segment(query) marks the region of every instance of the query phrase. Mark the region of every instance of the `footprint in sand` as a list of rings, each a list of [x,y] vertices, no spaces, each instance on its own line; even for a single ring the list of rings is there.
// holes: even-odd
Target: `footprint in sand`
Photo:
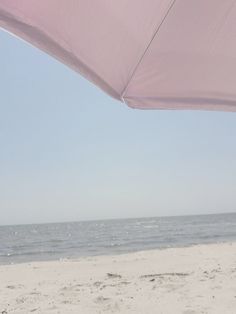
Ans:
[[[24,288],[24,286],[22,285],[10,285],[6,286],[7,289],[11,289],[11,290]]]
[[[95,301],[97,303],[102,303],[110,300],[110,298],[102,297],[104,296],[100,296],[96,298]]]
[[[9,289],[13,290],[16,289],[16,286],[12,285],[5,286],[7,287],[5,288]]]
[[[101,281],[97,281],[92,284],[96,287],[100,287],[102,283]]]
[[[107,273],[108,278],[122,278],[122,276],[118,274],[111,273]]]

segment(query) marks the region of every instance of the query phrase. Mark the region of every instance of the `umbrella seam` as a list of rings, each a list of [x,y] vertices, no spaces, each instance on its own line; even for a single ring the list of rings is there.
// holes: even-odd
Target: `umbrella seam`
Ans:
[[[147,46],[144,51],[136,65],[132,73],[130,78],[127,83],[121,94],[121,99],[124,103],[125,101],[125,94],[136,72],[138,68],[146,54],[150,47],[153,41],[159,32],[161,28],[161,27],[165,21],[171,10],[176,2],[176,0],[173,0],[163,18],[161,22],[158,26]]]

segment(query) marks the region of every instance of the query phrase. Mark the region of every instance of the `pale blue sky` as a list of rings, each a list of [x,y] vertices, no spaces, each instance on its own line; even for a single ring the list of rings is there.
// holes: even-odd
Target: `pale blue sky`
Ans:
[[[219,112],[171,111],[141,111],[131,109],[108,96],[75,73],[47,55],[4,32],[0,32],[0,205],[0,224],[33,223],[95,219],[210,213],[229,212],[236,212],[236,114]]]

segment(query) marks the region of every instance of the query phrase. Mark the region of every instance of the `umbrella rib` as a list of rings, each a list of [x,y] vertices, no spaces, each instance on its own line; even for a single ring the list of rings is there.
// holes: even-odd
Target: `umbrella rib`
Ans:
[[[152,43],[155,38],[160,30],[160,29],[164,23],[170,12],[176,2],[176,0],[173,0],[163,18],[161,22],[158,26],[151,39],[144,51],[137,63],[130,77],[130,78],[127,83],[121,94],[121,99],[124,103],[125,101],[125,94],[136,72],[143,59],[144,58]]]

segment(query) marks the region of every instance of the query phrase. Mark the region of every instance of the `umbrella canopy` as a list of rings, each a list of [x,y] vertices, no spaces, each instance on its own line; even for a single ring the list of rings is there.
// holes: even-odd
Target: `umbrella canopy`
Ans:
[[[100,0],[0,0],[0,26],[53,56],[77,71],[112,96],[135,108],[148,109],[196,109],[236,111],[236,0]]]

